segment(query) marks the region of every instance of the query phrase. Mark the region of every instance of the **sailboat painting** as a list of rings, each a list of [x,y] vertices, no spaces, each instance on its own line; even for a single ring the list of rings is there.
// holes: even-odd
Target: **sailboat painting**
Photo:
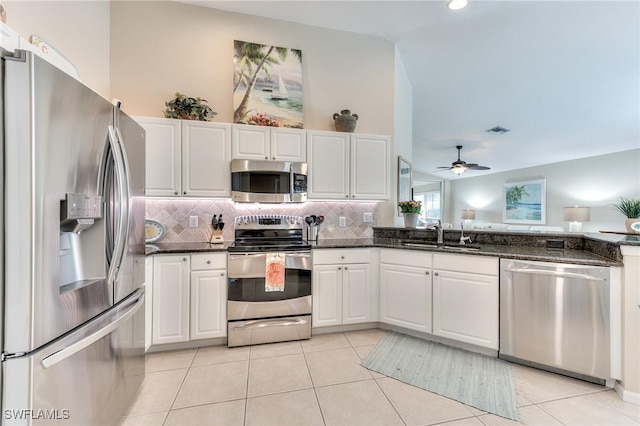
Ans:
[[[302,72],[302,50],[267,45],[234,40],[234,79],[233,94],[234,122],[239,123],[280,127],[303,128],[303,95]]]

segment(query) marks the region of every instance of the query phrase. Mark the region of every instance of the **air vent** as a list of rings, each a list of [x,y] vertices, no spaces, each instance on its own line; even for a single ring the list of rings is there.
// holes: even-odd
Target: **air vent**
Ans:
[[[496,126],[492,128],[486,130],[486,132],[501,134],[503,134],[510,131],[511,130],[500,126]]]

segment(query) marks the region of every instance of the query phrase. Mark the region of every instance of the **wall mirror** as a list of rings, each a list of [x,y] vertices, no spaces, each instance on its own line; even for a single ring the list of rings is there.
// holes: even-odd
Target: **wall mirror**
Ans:
[[[444,192],[444,182],[432,176],[422,174],[415,172],[412,177],[413,199],[422,202],[422,212],[419,219],[419,225],[424,225],[437,219],[444,221],[444,204],[445,199]]]
[[[406,201],[412,200],[412,170],[411,163],[401,156],[398,156],[398,167],[397,186],[398,184],[397,193],[397,202]],[[403,216],[400,212],[400,208],[397,206],[397,212],[398,216]]]

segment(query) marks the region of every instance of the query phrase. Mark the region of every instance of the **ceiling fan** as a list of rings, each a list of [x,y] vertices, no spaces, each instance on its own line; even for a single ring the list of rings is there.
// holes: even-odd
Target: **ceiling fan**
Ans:
[[[464,147],[461,145],[457,145],[456,147],[458,151],[458,159],[451,164],[451,166],[446,166],[438,167],[439,171],[448,169],[457,175],[461,175],[467,170],[489,170],[490,168],[485,166],[481,166],[477,164],[473,163],[467,163],[460,159],[460,150]]]

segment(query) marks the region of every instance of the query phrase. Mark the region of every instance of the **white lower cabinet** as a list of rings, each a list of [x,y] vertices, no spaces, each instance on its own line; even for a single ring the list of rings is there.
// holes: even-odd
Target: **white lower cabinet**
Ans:
[[[189,341],[189,287],[190,259],[189,255],[154,255],[153,276],[152,343],[157,344],[184,342]]]
[[[499,282],[498,278],[499,266],[499,258],[451,254],[433,254],[433,334],[455,340],[479,346],[497,350],[499,343]]]
[[[211,254],[192,255],[191,270],[190,340],[220,337],[226,336],[227,275],[226,270],[226,255],[222,254],[213,255],[213,260]],[[205,268],[199,270],[196,268]]]
[[[312,315],[312,327],[317,327],[364,323],[376,321],[375,307],[378,301],[375,292],[376,287],[372,273],[371,262],[372,255],[370,249],[343,249],[331,250],[314,250],[312,289],[313,298]]]
[[[152,331],[152,344],[178,343],[198,339],[225,337],[226,331],[226,253],[208,253],[204,254],[156,255],[153,260]]]
[[[380,318],[381,322],[427,333],[432,333],[432,325],[431,310],[432,302],[431,253],[405,250],[384,249],[380,253]]]
[[[152,316],[153,302],[153,256],[145,257],[145,350],[148,350],[152,342],[152,322],[153,314]]]

